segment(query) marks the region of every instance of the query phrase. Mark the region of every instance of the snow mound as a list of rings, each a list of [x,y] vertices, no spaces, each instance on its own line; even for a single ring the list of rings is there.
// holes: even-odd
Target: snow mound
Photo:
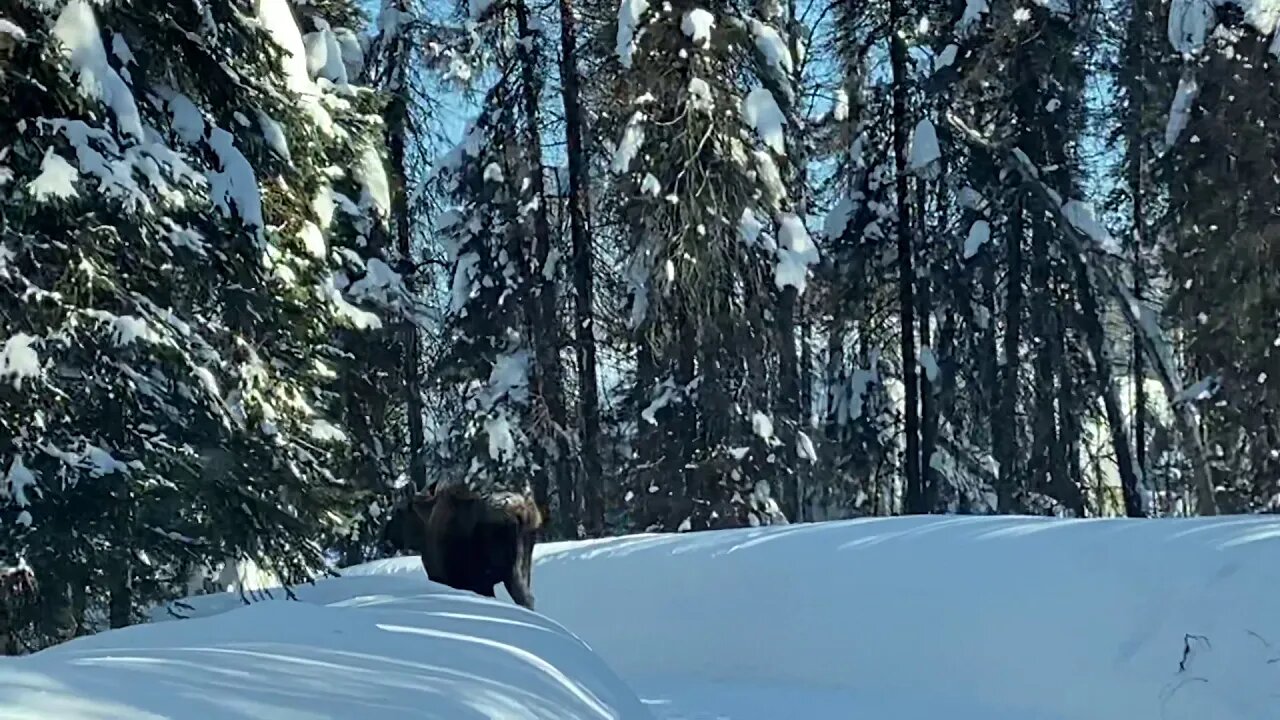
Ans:
[[[804,706],[806,717],[929,720],[940,717],[994,720],[1262,720],[1280,713],[1280,613],[1275,613],[1275,588],[1280,587],[1280,521],[1257,516],[1175,520],[1059,520],[1046,518],[953,516],[872,519],[677,535],[648,535],[538,546],[533,577],[540,611],[565,623],[647,698],[655,714],[666,717],[775,718]],[[776,715],[739,692],[745,688],[782,688],[791,699]],[[706,708],[692,713],[663,710],[664,703]],[[799,697],[831,699],[809,707]],[[738,692],[732,709],[722,700]]]
[[[164,718],[310,720],[364,718],[571,720],[644,720],[653,716],[638,699],[584,644],[555,623],[520,607],[454,591],[429,582],[417,563],[417,572],[330,579],[297,590],[301,602],[263,601],[245,607],[230,593],[192,598],[193,619],[149,623],[78,639],[28,657],[0,660],[0,717],[9,720],[157,720]]]

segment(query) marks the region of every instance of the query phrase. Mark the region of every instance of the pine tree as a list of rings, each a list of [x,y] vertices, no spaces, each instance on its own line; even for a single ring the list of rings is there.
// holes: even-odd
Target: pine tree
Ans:
[[[18,4],[10,19],[23,36],[5,59],[5,96],[22,99],[0,109],[3,167],[0,356],[0,451],[6,516],[0,543],[31,564],[45,600],[31,636],[34,647],[103,618],[113,626],[127,624],[148,603],[185,591],[189,574],[221,563],[251,558],[293,584],[323,569],[326,539],[343,530],[353,511],[348,491],[329,463],[346,445],[330,381],[339,356],[328,340],[339,326],[377,327],[378,316],[354,303],[396,297],[399,281],[362,242],[386,196],[378,145],[377,99],[345,81],[346,65],[360,59],[349,34],[316,26],[329,58],[306,46],[292,11],[282,0],[260,0],[255,18],[223,4],[123,8],[72,1]],[[329,3],[340,13],[333,24],[357,18],[348,5]]]

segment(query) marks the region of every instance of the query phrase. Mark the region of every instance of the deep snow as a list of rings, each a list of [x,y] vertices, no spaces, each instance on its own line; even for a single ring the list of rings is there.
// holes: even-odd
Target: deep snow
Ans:
[[[664,720],[838,719],[899,720],[1270,720],[1280,717],[1280,520],[1237,516],[1213,519],[1072,521],[1016,517],[948,517],[875,519],[681,535],[649,535],[538,546],[534,575],[537,615],[507,603],[476,598],[428,583],[416,558],[390,559],[343,570],[345,577],[298,590],[302,603],[269,602],[243,609],[230,594],[195,598],[197,620],[162,622],[76,641],[36,656],[0,663],[0,718],[359,718],[657,718]],[[165,715],[145,715],[89,705],[102,702],[127,703]]]
[[[551,720],[645,720],[651,716],[635,695],[589,649],[552,621],[516,606],[461,593],[429,583],[418,565],[419,573],[326,580],[297,590],[301,602],[261,602],[245,607],[227,594],[194,598],[196,618],[146,624],[79,639],[28,657],[0,661],[0,718],[7,720],[366,720],[397,718]]]
[[[1155,520],[1064,520],[1018,517],[913,517],[862,520],[673,536],[645,536],[544,546],[533,574],[540,611],[566,624],[627,680],[651,696],[654,688],[675,687],[705,707],[712,685],[786,687],[792,714],[804,707],[806,718],[847,718],[854,708],[811,709],[794,699],[803,688],[851,699],[861,716],[883,720],[938,718],[989,720],[1257,720],[1280,718],[1280,522],[1273,518],[1236,516],[1213,519]],[[733,720],[779,716],[729,691],[740,707]]]

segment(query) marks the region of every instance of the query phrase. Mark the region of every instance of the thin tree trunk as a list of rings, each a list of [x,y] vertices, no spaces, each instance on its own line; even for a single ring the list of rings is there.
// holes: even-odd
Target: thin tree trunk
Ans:
[[[921,492],[921,512],[932,512],[936,510],[938,478],[932,462],[932,457],[936,449],[939,426],[936,386],[928,371],[922,367],[923,372],[919,379],[920,394]],[[925,182],[918,182],[916,188],[918,225],[921,237],[920,247],[925,249],[925,274],[916,277],[918,296],[918,318],[921,353],[927,351],[931,354],[933,362],[931,366],[936,368],[939,356],[933,342],[931,325],[934,309],[932,287],[932,253],[927,250],[931,244],[924,238],[927,201]]]
[[[573,0],[560,0],[561,48],[561,81],[564,110],[569,182],[568,211],[573,253],[572,270],[575,293],[575,343],[581,435],[580,459],[583,470],[582,487],[585,509],[584,525],[588,537],[598,537],[604,533],[604,486],[601,453],[601,424],[597,369],[597,353],[594,332],[594,298],[593,251],[589,232],[588,213],[589,172],[584,139],[583,109],[581,104],[576,40],[577,24]]]
[[[1030,460],[1027,465],[1028,487],[1034,491],[1049,494],[1050,461],[1051,451],[1057,440],[1055,410],[1056,406],[1055,369],[1060,359],[1052,339],[1050,303],[1054,297],[1051,287],[1052,273],[1050,267],[1049,238],[1050,228],[1038,219],[1033,223],[1029,275],[1031,286],[1036,292],[1030,299],[1030,319],[1031,343],[1035,349],[1034,366],[1035,379],[1034,396],[1034,414],[1031,446],[1026,450]],[[1065,505],[1067,500],[1054,494],[1054,498]]]
[[[1018,398],[1020,393],[1020,360],[1023,295],[1022,281],[1023,265],[1022,251],[1024,228],[1022,202],[1017,199],[1006,230],[1007,267],[1005,322],[1003,342],[1004,362],[997,415],[1002,429],[996,436],[1000,471],[1000,486],[997,490],[1002,513],[1010,513],[1018,509],[1017,501],[1022,486],[1018,479],[1019,427],[1017,415]]]
[[[562,370],[557,346],[558,326],[556,280],[553,273],[545,272],[552,242],[547,209],[540,124],[540,100],[539,39],[531,28],[529,7],[523,0],[514,4],[520,41],[516,44],[521,66],[524,112],[524,140],[528,161],[530,192],[537,202],[533,212],[534,236],[528,266],[532,295],[526,310],[536,359],[535,380],[535,401],[544,403],[551,427],[545,428],[548,466],[558,492],[561,537],[578,537],[578,514],[575,476],[567,440],[568,426],[562,379]]]
[[[1128,154],[1127,180],[1132,201],[1133,231],[1133,295],[1140,303],[1143,298],[1145,275],[1142,255],[1146,242],[1146,209],[1145,182],[1146,144],[1142,136],[1142,123],[1146,102],[1146,52],[1144,44],[1147,7],[1143,0],[1134,0],[1131,6],[1131,15],[1127,38],[1129,63],[1133,66],[1128,87]],[[1144,356],[1141,342],[1137,336],[1138,330],[1134,330],[1132,355],[1134,394],[1133,408],[1135,461],[1140,480],[1144,480],[1146,472],[1146,398]]]
[[[1081,324],[1090,348],[1103,392],[1104,407],[1107,418],[1121,482],[1125,512],[1128,517],[1145,517],[1133,460],[1128,442],[1127,425],[1120,401],[1120,394],[1112,373],[1111,358],[1107,348],[1105,335],[1100,319],[1100,311],[1092,285],[1089,281],[1083,263],[1077,259],[1073,264],[1075,268],[1079,293]]]
[[[914,273],[911,215],[911,202],[907,172],[908,134],[908,51],[905,40],[900,33],[906,17],[904,0],[889,0],[889,23],[891,35],[890,53],[893,87],[892,91],[893,141],[896,175],[897,238],[902,373],[905,392],[905,510],[909,513],[925,512],[920,462],[917,373],[916,369]]]
[[[388,147],[392,200],[390,221],[395,229],[398,255],[405,267],[413,268],[412,227],[408,197],[408,172],[406,154],[408,127],[407,47],[401,38],[397,38],[389,56],[389,84],[390,98],[385,113],[386,134]],[[427,476],[422,396],[420,385],[420,350],[419,329],[414,319],[410,317],[405,320],[401,335],[402,348],[401,369],[406,407],[409,441],[409,479],[416,490],[425,489]],[[403,272],[403,281],[409,296],[414,297],[414,272]],[[400,12],[407,12],[407,5],[401,2]]]

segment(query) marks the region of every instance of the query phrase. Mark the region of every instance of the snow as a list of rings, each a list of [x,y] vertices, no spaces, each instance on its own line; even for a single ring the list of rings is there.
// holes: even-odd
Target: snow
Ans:
[[[1203,46],[1211,29],[1216,23],[1214,3],[1197,0],[1173,0],[1170,4],[1167,32],[1169,41],[1176,51],[1184,55],[1192,55]]]
[[[1233,5],[1243,11],[1245,22],[1249,23],[1263,38],[1273,38],[1268,52],[1280,58],[1280,37],[1275,34],[1280,21],[1280,5],[1273,0],[1216,0],[1212,3],[1201,0],[1173,0],[1170,5],[1167,33],[1171,45],[1184,56],[1194,55],[1201,50],[1217,25],[1216,7]]]
[[[989,6],[987,0],[966,0],[966,6],[957,24],[957,29],[960,37],[967,37],[975,31],[983,16],[989,12]]]
[[[30,500],[27,494],[28,489],[33,489],[39,495],[39,488],[35,476],[23,461],[22,455],[18,454],[14,456],[5,476],[6,481],[3,487],[4,497],[11,498],[18,507],[25,508],[30,506]]]
[[[780,155],[785,154],[784,130],[785,118],[770,91],[763,87],[757,87],[750,92],[743,101],[742,111],[745,122],[752,127],[764,143],[774,152]]]
[[[819,262],[818,251],[801,219],[794,214],[786,213],[780,215],[778,233],[779,237],[778,258],[774,273],[775,284],[779,290],[789,286],[796,288],[798,292],[803,293],[806,286],[806,275],[809,267]]]
[[[194,144],[203,138],[206,125],[203,115],[197,105],[188,97],[181,93],[174,92],[167,101],[171,118],[171,126],[173,130],[182,141],[189,144]]]
[[[909,169],[914,173],[923,174],[924,171],[932,170],[941,157],[941,153],[936,128],[929,118],[923,118],[916,124],[911,137],[909,151]]]
[[[623,132],[623,136],[613,154],[611,165],[611,170],[618,175],[627,172],[645,140],[645,124],[647,117],[643,111],[637,110],[629,119]]]
[[[1267,516],[1150,520],[1072,520],[1010,516],[907,516],[680,534],[650,534],[536,545],[533,577],[538,613],[513,605],[501,587],[497,599],[481,598],[428,582],[417,556],[381,560],[341,570],[342,577],[295,588],[300,601],[265,600],[243,608],[237,592],[189,598],[193,619],[177,620],[158,607],[148,624],[74,640],[36,655],[0,660],[0,708],[13,720],[193,717],[222,720],[264,717],[315,720],[352,717],[507,718],[518,720],[771,720],[781,717],[900,720],[1257,720],[1274,717],[1275,642],[1280,633],[1273,592],[1280,580],[1280,521]]]
[[[959,47],[955,44],[948,44],[940,53],[935,63],[935,70],[940,69],[954,65],[958,55]]]
[[[1199,86],[1194,76],[1190,74],[1185,74],[1180,78],[1174,97],[1171,102],[1164,137],[1164,144],[1166,148],[1174,147],[1190,120],[1190,115],[1195,101],[1199,93]]]
[[[775,436],[774,426],[770,417],[762,412],[756,411],[751,415],[752,430],[754,434],[767,442],[773,440]]]
[[[234,137],[224,129],[215,127],[210,134],[208,141],[210,147],[218,156],[223,169],[208,174],[210,194],[214,204],[227,218],[237,214],[248,226],[259,229],[264,227],[262,200],[253,167],[248,160],[234,144]]]
[[[281,58],[288,88],[298,94],[309,95],[316,91],[308,70],[308,57],[304,41],[292,11],[287,0],[256,0],[256,10],[258,19],[275,43],[284,51]]]
[[[797,431],[796,446],[797,456],[803,459],[807,459],[812,463],[816,463],[818,459],[816,448],[814,443],[809,435],[802,431]]]
[[[561,622],[586,642],[645,698],[657,717],[751,720],[801,714],[811,718],[865,717],[898,720],[1144,720],[1261,720],[1274,710],[1274,643],[1280,636],[1280,617],[1273,612],[1273,589],[1280,580],[1280,522],[1259,516],[1182,520],[1061,520],[1048,518],[952,516],[885,518],[677,535],[648,535],[537,546],[534,577],[540,612]],[[1187,634],[1205,636],[1207,644],[1192,638],[1187,672],[1178,670]]]
[[[337,286],[335,277],[331,276],[324,281],[317,289],[317,294],[323,299],[328,301],[332,310],[340,320],[357,329],[363,330],[380,329],[383,321],[376,314],[360,308],[349,302],[342,294]]]
[[[378,218],[389,218],[391,211],[391,195],[388,175],[382,159],[374,145],[366,145],[361,152],[359,161],[353,171],[354,178],[361,184],[362,189],[361,206],[373,206]]]
[[[1077,200],[1069,200],[1062,205],[1062,211],[1065,218],[1083,234],[1097,244],[1099,248],[1105,252],[1114,254],[1119,252],[1119,245],[1106,229],[1096,218],[1090,203]]]
[[[682,19],[681,26],[682,32],[697,46],[704,49],[710,45],[711,33],[715,26],[715,18],[710,12],[702,8],[695,8],[685,13]]]
[[[794,70],[793,58],[785,41],[775,28],[752,18],[748,23],[754,39],[755,46],[764,58],[767,64],[785,76],[789,76]]]
[[[326,24],[325,28],[302,36],[306,53],[308,73],[317,79],[322,78],[339,87],[348,85],[347,65],[344,61],[342,49],[334,33],[328,29]]]
[[[746,245],[750,246],[755,245],[758,240],[763,229],[763,225],[751,208],[744,208],[740,217],[738,226],[741,238]]]
[[[273,41],[284,51],[281,59],[288,89],[300,96],[304,108],[321,131],[330,135],[335,132],[332,118],[319,102],[319,91],[308,70],[308,56],[307,49],[295,18],[287,0],[255,0],[257,19],[266,30]]]
[[[555,622],[514,605],[451,590],[428,581],[416,557],[409,571],[321,580],[313,587],[298,587],[299,602],[268,600],[241,607],[237,592],[190,598],[197,611],[192,619],[168,620],[162,609],[152,623],[80,638],[32,656],[0,659],[0,715],[9,720],[158,720],[162,718],[318,720],[381,718],[553,720],[647,720],[652,717],[632,690],[583,643]]]
[[[110,65],[92,6],[84,0],[71,0],[63,8],[53,29],[53,37],[62,44],[62,51],[76,70],[79,80],[79,92],[85,97],[101,101],[111,109],[121,132],[141,141],[144,136],[140,114],[131,90],[124,80]]]
[[[940,369],[936,358],[931,347],[926,346],[922,346],[919,353],[918,363],[924,372],[927,380],[932,383],[937,382],[940,375]]]
[[[261,110],[256,112],[257,117],[260,128],[269,147],[287,163],[292,164],[292,158],[286,136],[282,125]]]
[[[688,87],[688,92],[690,96],[690,107],[696,111],[705,112],[710,112],[714,107],[714,100],[712,91],[710,86],[703,78],[695,77],[690,80]]]
[[[964,244],[963,252],[963,256],[966,260],[975,256],[981,248],[984,245],[990,241],[991,233],[991,228],[988,221],[979,219],[975,221],[970,228]]]
[[[66,199],[76,197],[78,193],[75,187],[75,182],[79,176],[77,169],[69,163],[50,146],[46,151],[41,163],[41,173],[27,185],[28,190],[37,201],[45,201],[51,198]]]
[[[618,25],[616,35],[616,46],[615,51],[621,64],[625,68],[631,68],[634,54],[638,44],[640,19],[648,8],[648,0],[621,0],[618,13]]]
[[[0,17],[0,34],[8,35],[16,41],[24,41],[26,38],[26,33],[22,28],[7,18]]]
[[[517,453],[513,430],[510,421],[504,416],[499,415],[485,420],[484,429],[488,439],[488,450],[489,456],[492,460],[499,461],[506,459],[513,459]]]

